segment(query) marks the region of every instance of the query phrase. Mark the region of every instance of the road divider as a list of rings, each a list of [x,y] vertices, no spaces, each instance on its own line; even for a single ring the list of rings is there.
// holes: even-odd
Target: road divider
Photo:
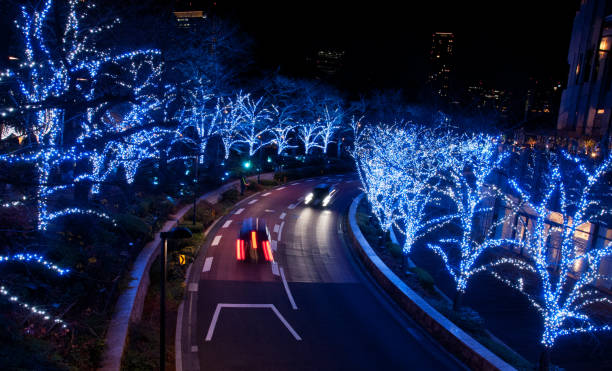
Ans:
[[[419,324],[441,345],[456,356],[470,368],[476,370],[496,370],[511,371],[516,369],[494,354],[441,314],[409,287],[387,267],[370,246],[357,225],[356,216],[357,207],[364,195],[362,194],[354,199],[349,209],[349,234],[352,239],[358,256],[363,263],[365,267],[377,282],[405,312],[409,315]]]

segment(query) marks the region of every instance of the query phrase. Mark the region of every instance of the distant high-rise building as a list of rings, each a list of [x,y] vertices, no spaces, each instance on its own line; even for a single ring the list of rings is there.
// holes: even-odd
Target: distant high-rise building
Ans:
[[[201,10],[191,10],[189,11],[175,11],[174,14],[177,20],[178,27],[183,28],[193,28],[199,26],[206,18],[206,14]]]
[[[321,77],[330,77],[336,75],[342,67],[345,52],[341,50],[326,49],[317,51],[314,61],[317,72]]]
[[[562,95],[557,124],[558,129],[576,137],[587,136],[597,139],[607,139],[610,135],[610,127],[612,120],[612,70],[610,53],[612,44],[612,1],[602,0],[582,0],[579,10],[575,16],[568,55],[568,62],[570,66],[567,86]]]
[[[430,52],[429,65],[429,72],[427,80],[430,89],[433,94],[443,98],[447,98],[450,92],[451,78],[454,68],[453,54],[454,50],[454,34],[447,32],[437,32],[433,34],[432,48]]]

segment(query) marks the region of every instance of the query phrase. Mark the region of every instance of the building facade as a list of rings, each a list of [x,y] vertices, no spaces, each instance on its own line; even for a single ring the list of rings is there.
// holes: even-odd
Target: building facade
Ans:
[[[573,27],[568,55],[568,61],[570,68],[566,88],[562,94],[557,123],[557,129],[571,137],[589,137],[602,142],[605,146],[609,147],[610,126],[612,121],[612,70],[610,53],[612,44],[612,0],[582,0],[580,8],[575,17]]]
[[[453,58],[454,48],[454,34],[449,32],[435,32],[432,36],[432,45],[430,53],[429,62],[430,70],[428,74],[427,81],[431,92],[436,96],[446,99],[449,97],[451,82],[452,84],[452,75],[454,72],[454,62]]]

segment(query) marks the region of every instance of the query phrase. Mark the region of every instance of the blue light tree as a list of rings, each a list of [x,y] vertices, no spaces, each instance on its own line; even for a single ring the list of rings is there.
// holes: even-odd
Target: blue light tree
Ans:
[[[479,219],[494,209],[494,199],[505,196],[497,186],[491,182],[491,176],[495,169],[499,168],[507,156],[506,152],[500,152],[498,138],[483,134],[474,134],[459,136],[456,141],[450,144],[444,172],[445,181],[437,187],[439,191],[452,206],[449,213],[456,216],[454,223],[458,228],[459,236],[441,239],[436,243],[428,243],[428,247],[442,258],[447,270],[456,283],[456,294],[453,305],[454,309],[458,309],[461,297],[465,292],[470,278],[479,271],[482,265],[479,259],[487,249],[505,244],[504,240],[494,238],[493,234],[497,226],[502,224],[504,220],[495,221],[481,234],[477,233]]]
[[[297,135],[303,144],[304,148],[304,154],[309,155],[313,148],[317,147],[321,147],[320,141],[321,135],[321,126],[319,121],[313,120],[302,120],[297,127]]]
[[[118,23],[118,19],[107,25],[95,25],[95,18],[88,15],[95,7],[95,3],[67,0],[66,11],[52,17],[54,1],[45,0],[40,9],[29,9],[24,6],[21,10],[21,20],[15,21],[24,45],[20,58],[21,64],[10,74],[19,88],[22,116],[31,118],[26,125],[28,134],[35,137],[37,144],[31,147],[30,152],[16,155],[2,156],[2,160],[10,163],[21,162],[34,164],[38,174],[37,184],[38,227],[43,230],[56,218],[64,215],[77,214],[95,215],[104,218],[110,218],[105,213],[90,209],[67,207],[53,211],[49,209],[49,200],[53,195],[74,187],[75,182],[90,178],[75,175],[72,182],[55,186],[50,173],[66,163],[74,163],[96,157],[96,149],[101,138],[107,135],[111,115],[127,108],[126,118],[111,131],[117,132],[132,130],[128,125],[135,122],[142,122],[142,116],[158,105],[159,101],[147,91],[159,74],[159,66],[154,60],[160,52],[150,49],[119,52],[97,47],[96,42],[102,38],[103,32],[113,28]],[[127,106],[116,108],[129,101]]]
[[[559,337],[568,335],[612,330],[611,324],[599,323],[589,312],[592,305],[599,303],[612,304],[611,300],[592,286],[600,279],[610,279],[599,272],[603,258],[612,255],[612,243],[583,245],[576,243],[580,228],[586,228],[604,216],[610,216],[611,210],[602,201],[602,195],[610,190],[605,178],[612,168],[612,158],[608,157],[598,165],[591,164],[591,160],[579,158],[565,153],[562,158],[548,163],[548,169],[540,174],[546,184],[542,192],[536,189],[528,191],[515,180],[510,182],[520,199],[525,200],[535,218],[533,225],[525,230],[524,237],[506,241],[508,245],[522,248],[527,259],[503,257],[483,267],[496,277],[524,294],[542,317],[544,325],[541,341],[544,347],[540,365],[547,369],[549,365],[549,354]],[[550,255],[550,239],[557,240],[559,254],[556,258]],[[537,282],[538,290],[530,289],[527,283]],[[511,271],[499,271],[505,267],[512,267]]]

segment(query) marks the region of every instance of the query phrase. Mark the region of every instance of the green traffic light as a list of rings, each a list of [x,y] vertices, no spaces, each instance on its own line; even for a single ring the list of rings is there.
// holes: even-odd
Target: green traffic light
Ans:
[[[249,169],[251,167],[251,163],[250,161],[246,161],[247,162],[244,162],[243,166],[245,167],[243,168]]]

